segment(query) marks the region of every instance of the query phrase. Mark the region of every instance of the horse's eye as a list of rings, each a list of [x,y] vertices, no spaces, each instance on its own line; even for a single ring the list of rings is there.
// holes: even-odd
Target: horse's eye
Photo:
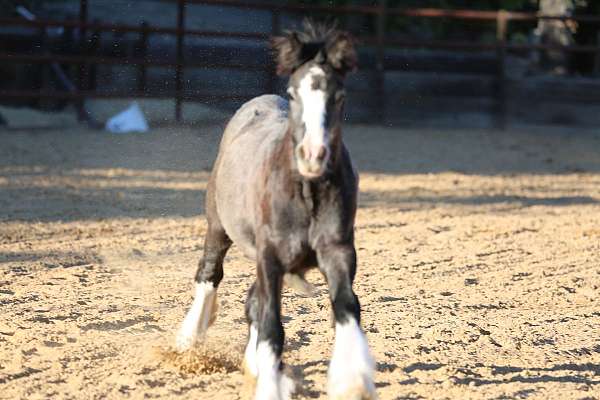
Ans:
[[[291,100],[295,100],[296,98],[294,91],[292,88],[289,88],[287,91],[288,98]]]

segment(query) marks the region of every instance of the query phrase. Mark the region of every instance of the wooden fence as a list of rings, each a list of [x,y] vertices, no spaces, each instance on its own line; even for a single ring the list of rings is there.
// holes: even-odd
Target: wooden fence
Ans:
[[[154,27],[144,23],[138,26],[92,22],[88,20],[89,0],[80,0],[78,20],[59,21],[42,19],[28,20],[16,18],[0,18],[0,26],[14,26],[38,28],[43,48],[48,27],[80,29],[79,53],[75,55],[51,54],[44,48],[37,54],[0,53],[0,61],[26,64],[45,63],[78,64],[76,87],[69,91],[23,90],[0,90],[0,98],[49,98],[72,99],[81,105],[86,98],[102,97],[119,98],[151,97],[172,98],[176,100],[175,117],[180,122],[182,113],[182,103],[187,100],[202,101],[209,97],[200,93],[185,95],[183,74],[186,68],[228,68],[264,71],[269,77],[265,91],[272,92],[275,86],[276,79],[273,65],[254,66],[232,63],[214,63],[184,58],[184,37],[212,37],[267,41],[269,36],[279,34],[281,27],[282,14],[338,15],[342,14],[369,15],[375,18],[375,35],[359,38],[360,43],[375,48],[375,64],[363,67],[374,69],[376,76],[377,110],[385,110],[385,71],[402,70],[402,66],[386,64],[386,50],[390,47],[444,49],[450,51],[495,51],[497,55],[497,80],[495,96],[499,115],[498,126],[504,126],[506,118],[505,59],[507,51],[518,50],[557,50],[567,52],[593,53],[600,58],[600,46],[555,46],[536,44],[515,44],[507,42],[508,25],[513,21],[537,21],[541,19],[566,20],[588,23],[600,23],[600,16],[547,16],[536,13],[510,12],[502,10],[492,11],[388,8],[384,0],[373,6],[332,6],[298,5],[230,0],[170,0],[177,9],[177,24],[173,27]],[[496,43],[478,43],[451,41],[406,40],[389,37],[386,27],[386,19],[391,16],[400,16],[420,18],[439,18],[487,21],[496,27]],[[187,29],[185,25],[187,5],[205,5],[234,7],[252,10],[263,10],[271,13],[272,30],[269,34],[262,32],[230,32]],[[139,69],[139,82],[136,91],[106,93],[86,90],[84,84],[91,65],[99,64],[120,65],[136,65]],[[106,57],[95,54],[103,32],[128,33],[139,33],[140,47],[136,57]],[[147,57],[148,36],[155,34],[175,35],[176,39],[176,61],[152,60]],[[168,92],[151,92],[146,89],[146,71],[147,67],[173,67],[175,71],[173,78],[175,90]],[[249,96],[237,95],[215,96],[211,94],[210,98],[244,100]]]

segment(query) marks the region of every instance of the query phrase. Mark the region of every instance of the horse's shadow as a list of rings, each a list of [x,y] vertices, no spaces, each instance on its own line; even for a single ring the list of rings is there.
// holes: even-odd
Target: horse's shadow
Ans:
[[[310,379],[309,376],[315,373],[326,374],[328,362],[324,360],[314,360],[305,363],[291,366],[288,366],[297,385],[296,395],[307,398],[320,398],[323,393],[315,389],[315,384],[314,380]],[[311,373],[307,375],[307,371],[313,367],[318,369],[315,371],[311,371]]]
[[[508,379],[483,379],[476,377],[467,377],[455,380],[456,384],[472,384],[476,386],[485,385],[510,383],[514,382],[519,383],[546,383],[550,382],[583,384],[591,386],[600,384],[600,379],[592,379],[582,373],[593,373],[594,377],[600,375],[600,364],[588,363],[576,364],[572,362],[567,364],[558,364],[551,367],[543,368],[534,367],[526,368],[507,366],[493,366],[492,371],[493,375],[504,375],[517,373],[519,374]],[[581,374],[571,375],[563,375],[561,376],[549,375],[554,372],[578,372]],[[532,372],[542,374],[535,376],[523,376],[521,373],[528,375]]]
[[[461,378],[453,377],[453,383],[457,385],[472,385],[476,386],[491,385],[497,385],[509,383],[547,383],[551,382],[566,383],[574,383],[592,386],[600,384],[600,379],[593,379],[584,373],[590,373],[596,376],[600,375],[600,364],[588,363],[577,364],[573,363],[559,364],[549,367],[527,367],[529,368],[510,366],[492,366],[492,375],[500,377],[494,379],[486,378],[477,373],[466,368],[460,368],[468,376]],[[414,363],[402,369],[409,374],[417,370],[424,371],[430,371],[443,367],[443,364]],[[558,372],[577,372],[577,374],[551,375]],[[504,378],[501,376],[517,374],[513,376]],[[533,372],[538,375],[531,376]]]
[[[327,374],[328,362],[327,360],[313,360],[305,363],[286,367],[292,376],[297,384],[296,394],[302,397],[309,398],[321,398],[322,394],[320,391],[315,389],[315,384],[314,380],[309,378],[314,374]],[[395,364],[383,363],[377,363],[377,371],[393,371],[399,367]],[[374,383],[377,388],[385,387],[393,384],[387,381],[382,381]]]
[[[509,379],[484,379],[468,377],[454,380],[454,383],[460,385],[472,385],[476,386],[512,383],[547,383],[551,382],[564,383],[575,383],[589,385],[591,386],[600,384],[600,380],[592,380],[586,377],[578,375],[573,376],[569,375],[563,376],[554,376],[545,374],[540,376],[526,376],[518,375]]]

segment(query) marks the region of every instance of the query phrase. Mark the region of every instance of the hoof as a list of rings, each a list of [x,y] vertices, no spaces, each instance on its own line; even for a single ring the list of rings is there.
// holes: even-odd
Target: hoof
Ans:
[[[364,372],[362,373],[351,373],[344,376],[338,376],[329,381],[328,395],[329,399],[334,400],[377,400],[377,396],[371,373]]]
[[[247,361],[245,358],[242,363],[241,369],[243,373],[244,377],[244,378],[248,383],[255,384],[257,380],[257,377],[253,368],[249,366]]]
[[[335,389],[330,389],[329,398],[331,400],[377,400],[377,395],[373,384],[374,383],[370,382],[362,386],[345,387],[339,391]]]
[[[268,383],[257,380],[256,387],[255,400],[290,400],[296,389],[296,385],[293,379],[285,374],[280,372],[274,380]]]
[[[290,399],[293,394],[295,393],[296,389],[296,384],[292,378],[282,373],[280,376],[279,388],[281,400],[286,400]]]
[[[283,372],[280,358],[275,353],[271,345],[266,341],[258,344],[256,353],[257,377],[255,396],[255,400],[288,400],[295,391],[295,381]]]
[[[177,335],[175,346],[178,352],[184,352],[192,348],[198,340],[203,338],[208,328],[214,321],[216,317],[217,306],[216,297],[216,290],[210,282],[196,283],[196,291],[194,300],[185,318]]]
[[[353,318],[344,323],[336,323],[336,336],[333,355],[328,372],[329,377],[328,394],[330,399],[341,400],[376,400],[377,397],[373,380],[375,363],[370,353],[365,336],[358,324]]]
[[[187,351],[191,349],[198,341],[197,336],[184,331],[182,328],[177,335],[175,342],[175,348],[177,352],[182,353]]]

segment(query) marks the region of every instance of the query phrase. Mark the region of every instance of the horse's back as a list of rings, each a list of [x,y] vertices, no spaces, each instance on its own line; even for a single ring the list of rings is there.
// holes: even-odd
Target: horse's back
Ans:
[[[222,137],[219,153],[213,171],[216,206],[220,222],[229,236],[242,250],[248,256],[253,257],[255,251],[254,244],[254,236],[252,226],[255,218],[254,195],[255,184],[264,166],[265,161],[271,156],[284,136],[287,129],[288,119],[288,102],[279,96],[271,95],[264,95],[253,99],[242,105],[229,122]]]
[[[274,95],[263,95],[250,100],[241,106],[228,123],[221,140],[216,168],[230,170],[228,175],[235,174],[241,178],[253,173],[272,152],[277,144],[284,136],[287,129],[288,119],[288,102],[280,96]]]

